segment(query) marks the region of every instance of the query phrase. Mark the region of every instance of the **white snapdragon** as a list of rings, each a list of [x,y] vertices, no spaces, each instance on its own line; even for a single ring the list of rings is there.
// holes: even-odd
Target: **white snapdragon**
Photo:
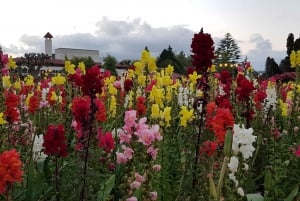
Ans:
[[[256,141],[256,136],[252,135],[253,131],[252,127],[248,129],[244,128],[244,125],[241,125],[241,128],[238,124],[234,124],[234,131],[232,147],[233,152],[238,153],[239,151],[242,155],[244,160],[245,160],[252,156],[253,153],[255,149],[252,144],[252,143]]]
[[[43,149],[44,147],[43,146],[44,138],[43,140],[43,135],[36,135],[34,138],[34,142],[32,151],[33,153],[33,160],[37,161],[40,160],[46,160],[44,159],[48,156],[45,154],[44,155]]]
[[[277,95],[275,86],[268,86],[268,89],[267,87],[266,92],[267,96],[265,100],[265,104],[264,111],[267,113],[272,106],[272,110],[275,110],[276,108],[277,99]]]
[[[239,165],[239,161],[237,157],[236,156],[232,156],[230,159],[230,162],[228,163],[228,167],[231,172],[233,173],[237,172],[237,170]]]

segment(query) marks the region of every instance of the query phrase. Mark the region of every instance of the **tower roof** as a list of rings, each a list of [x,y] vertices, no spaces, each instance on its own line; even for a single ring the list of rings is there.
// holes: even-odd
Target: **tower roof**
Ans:
[[[53,36],[48,32],[47,32],[44,37],[45,38],[53,38]]]

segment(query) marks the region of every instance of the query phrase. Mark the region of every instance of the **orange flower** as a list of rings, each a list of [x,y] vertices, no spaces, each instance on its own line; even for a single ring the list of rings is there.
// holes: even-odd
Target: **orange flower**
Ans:
[[[15,182],[20,182],[22,181],[23,171],[21,170],[22,166],[22,162],[21,162],[19,153],[14,149],[8,151],[4,151],[0,156],[0,194],[1,194],[5,193],[6,189],[6,185],[11,184]]]

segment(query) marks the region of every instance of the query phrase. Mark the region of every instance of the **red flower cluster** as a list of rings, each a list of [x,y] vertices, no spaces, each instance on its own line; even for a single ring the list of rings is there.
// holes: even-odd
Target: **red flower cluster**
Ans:
[[[112,133],[111,132],[107,132],[104,134],[100,128],[98,131],[98,137],[97,135],[98,141],[98,146],[102,148],[107,152],[105,153],[110,153],[115,147],[115,142],[112,136]]]
[[[91,110],[91,98],[87,96],[82,96],[84,97],[78,96],[73,99],[72,106],[72,112],[74,117],[76,121],[81,122],[88,120]]]
[[[195,66],[198,73],[206,73],[208,68],[212,65],[212,60],[214,57],[214,43],[212,39],[210,34],[204,33],[202,28],[201,30],[198,34],[194,34],[194,38],[192,39],[191,50],[193,54],[191,55],[193,59],[193,60],[192,64]]]
[[[225,135],[226,133],[226,129],[229,127],[233,127],[234,123],[234,118],[232,114],[228,108],[218,108],[215,103],[216,102],[210,102],[212,103],[208,103],[206,108],[207,112],[206,125],[209,130],[213,131],[217,139],[217,142],[221,144],[224,142]]]
[[[92,67],[87,69],[86,72],[86,74],[82,76],[82,91],[84,95],[92,96],[93,95],[97,93],[102,93],[102,88],[104,84],[103,78],[101,74],[100,69],[98,66],[92,66]]]
[[[248,80],[245,76],[240,74],[237,78],[237,87],[235,91],[237,98],[240,101],[246,101],[250,99],[250,95],[253,90],[255,90],[255,88],[252,82]]]
[[[215,152],[217,148],[217,143],[216,141],[212,141],[208,140],[204,142],[203,142],[200,148],[199,153],[202,154],[202,153],[207,155],[208,156],[212,156]]]
[[[105,122],[107,120],[106,115],[106,108],[104,102],[97,98],[93,101],[95,101],[95,104],[98,110],[96,112],[95,117],[96,115],[96,120],[101,122]]]
[[[4,92],[5,98],[6,111],[5,109],[6,120],[10,123],[16,122],[20,120],[20,116],[19,109],[17,108],[20,102],[20,97],[13,93],[14,92],[12,92],[8,91]]]
[[[132,79],[125,79],[124,84],[124,90],[127,92],[131,90],[133,86],[133,82]]]
[[[137,106],[137,112],[139,116],[141,116],[145,114],[146,112],[146,105],[145,107],[146,100],[144,96],[138,96],[137,99],[136,108]]]
[[[20,182],[22,181],[23,171],[21,170],[22,166],[22,162],[21,162],[19,153],[14,149],[8,151],[4,151],[1,155],[0,153],[0,194],[5,193],[6,191],[6,185],[11,184],[15,182]]]
[[[49,125],[47,129],[47,133],[44,136],[44,140],[43,147],[45,147],[45,149],[44,153],[48,155],[56,155],[63,157],[67,156],[67,148],[65,134],[65,129],[63,125],[61,124],[57,125]]]
[[[39,108],[40,104],[40,92],[34,92],[34,95],[30,97],[29,102],[29,104],[28,109],[29,113],[33,113]]]

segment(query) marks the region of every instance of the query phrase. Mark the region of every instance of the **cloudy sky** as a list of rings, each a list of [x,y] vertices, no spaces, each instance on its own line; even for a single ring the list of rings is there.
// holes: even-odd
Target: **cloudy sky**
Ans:
[[[286,40],[289,33],[293,33],[296,39],[300,36],[300,11],[300,0],[290,0],[286,1],[280,0],[153,0],[149,1],[137,0],[79,0],[53,0],[49,1],[41,0],[6,0],[1,3],[1,15],[0,44],[5,53],[14,56],[21,56],[29,52],[39,53],[44,51],[44,35],[49,31],[53,36],[53,49],[60,48],[94,49],[100,51],[100,57],[104,57],[108,54],[116,57],[118,61],[125,59],[136,59],[140,57],[140,53],[146,45],[154,56],[158,56],[161,51],[170,45],[176,53],[183,51],[189,56],[190,52],[190,45],[194,34],[199,32],[202,26],[205,32],[211,34],[216,46],[226,33],[230,33],[236,41],[241,50],[243,58],[246,56],[256,70],[263,70],[266,57],[271,56],[278,64],[286,55]]]

